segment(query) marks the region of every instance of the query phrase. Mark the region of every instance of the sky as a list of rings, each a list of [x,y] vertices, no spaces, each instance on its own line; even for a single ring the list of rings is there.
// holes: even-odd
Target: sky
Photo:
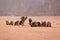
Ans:
[[[24,16],[22,15],[27,16],[60,16],[60,0],[0,0],[0,16]]]

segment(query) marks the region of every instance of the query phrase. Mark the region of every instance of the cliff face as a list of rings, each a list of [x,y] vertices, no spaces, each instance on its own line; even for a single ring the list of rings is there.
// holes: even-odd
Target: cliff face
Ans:
[[[0,13],[1,17],[3,14],[3,16],[8,15],[12,16],[10,15],[19,15],[17,16],[22,15],[28,15],[39,16],[43,16],[41,15],[45,16],[48,15],[49,16],[53,16],[51,15],[55,16],[58,15],[56,16],[60,15],[60,7],[59,3],[60,5],[60,0],[0,0]]]

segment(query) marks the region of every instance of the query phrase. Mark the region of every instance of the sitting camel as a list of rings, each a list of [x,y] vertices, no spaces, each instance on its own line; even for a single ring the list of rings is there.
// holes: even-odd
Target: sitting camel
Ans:
[[[41,25],[43,26],[41,27],[46,27],[47,26],[46,21],[43,21]]]
[[[41,26],[41,23],[39,22],[37,22],[38,25],[36,26]]]
[[[36,22],[32,22],[31,25],[31,27],[36,27],[37,26]]]
[[[42,27],[40,26],[45,27],[51,27],[51,23],[49,22],[46,23],[46,21],[41,22],[43,23],[37,22],[32,22],[32,19],[30,17],[29,21],[29,25],[32,27]]]
[[[47,22],[47,27],[51,27],[51,23],[49,22]]]
[[[19,21],[15,21],[14,25],[19,25]]]
[[[13,21],[10,22],[6,21],[6,25],[13,25]]]
[[[39,22],[32,22],[31,25],[31,27],[40,27],[41,25],[41,23]]]
[[[29,18],[29,24],[32,28],[33,27],[41,26],[40,22],[32,22],[32,20],[33,19]]]

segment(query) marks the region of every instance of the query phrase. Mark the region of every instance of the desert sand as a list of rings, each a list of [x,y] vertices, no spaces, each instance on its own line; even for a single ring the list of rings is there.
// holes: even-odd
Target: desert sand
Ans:
[[[10,21],[14,21],[14,22],[21,19],[19,18],[22,16],[0,16],[0,40],[60,40],[60,16],[28,16],[27,20],[25,21],[24,26],[18,25],[19,26],[10,25],[6,25],[6,20]],[[52,27],[30,27],[28,20],[30,18],[32,18],[33,21],[41,21],[39,22],[46,21],[50,21],[52,25]]]

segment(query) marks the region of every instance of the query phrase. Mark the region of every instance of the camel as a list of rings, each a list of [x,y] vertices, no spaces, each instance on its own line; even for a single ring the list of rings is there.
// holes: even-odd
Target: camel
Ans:
[[[20,25],[24,24],[23,23],[22,19],[19,24]]]
[[[39,22],[32,22],[31,25],[31,27],[40,27],[41,25],[41,23]]]
[[[41,25],[43,26],[41,27],[46,27],[47,25],[45,20],[44,23],[43,21]]]
[[[47,22],[47,27],[51,27],[51,23],[49,22]]]
[[[32,21],[31,17],[30,19],[29,17],[29,25],[31,25]]]
[[[32,28],[33,27],[41,26],[40,22],[32,22],[32,20],[33,19],[29,18],[29,24]]]
[[[6,21],[6,25],[13,25],[13,21],[10,22]]]
[[[22,25],[24,25],[24,23],[27,18],[27,17],[28,16],[24,17],[25,16],[21,17],[21,20],[19,24]]]
[[[41,26],[41,23],[39,22],[37,22],[38,25],[36,26]]]
[[[37,26],[36,22],[32,22],[31,25],[31,27],[36,27]]]
[[[19,25],[19,21],[15,21],[14,25]]]

